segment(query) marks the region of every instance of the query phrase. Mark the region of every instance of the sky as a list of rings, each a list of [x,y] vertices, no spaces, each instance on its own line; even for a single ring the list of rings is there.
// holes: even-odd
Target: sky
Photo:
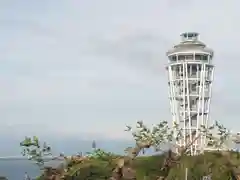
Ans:
[[[211,120],[217,120],[236,131],[240,131],[238,118],[240,105],[239,64],[240,56],[239,52],[240,26],[239,1],[235,0],[181,0],[114,0],[43,0],[39,1],[25,0],[0,1],[0,126],[0,136],[11,132],[13,135],[44,134],[55,135],[59,137],[70,136],[93,136],[124,139],[129,137],[124,131],[126,125],[134,125],[139,119],[150,125],[155,124],[162,120],[171,121],[167,82],[167,74],[165,68],[167,64],[166,51],[180,41],[180,33],[187,31],[195,31],[200,33],[200,39],[215,51],[214,63],[216,67],[213,88],[213,97],[211,107]]]

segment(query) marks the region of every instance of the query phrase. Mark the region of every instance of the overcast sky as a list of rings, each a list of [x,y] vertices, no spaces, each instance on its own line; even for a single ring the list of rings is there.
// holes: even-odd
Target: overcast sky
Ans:
[[[49,133],[64,136],[85,133],[114,138],[125,138],[124,128],[126,124],[132,125],[138,120],[143,120],[149,124],[154,124],[161,120],[171,120],[168,97],[167,76],[165,69],[167,61],[164,53],[180,40],[179,34],[186,31],[196,31],[200,33],[200,39],[215,51],[215,57],[214,62],[216,66],[211,112],[211,119],[218,120],[234,130],[240,130],[239,110],[240,106],[239,63],[240,59],[239,46],[240,34],[240,25],[239,0],[127,0],[10,0],[0,2],[0,133],[13,132],[30,133],[28,132]]]

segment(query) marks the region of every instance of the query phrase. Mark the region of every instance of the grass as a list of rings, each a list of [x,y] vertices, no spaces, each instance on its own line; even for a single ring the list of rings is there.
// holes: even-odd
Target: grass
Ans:
[[[198,180],[207,175],[212,174],[212,180],[232,179],[232,173],[234,168],[238,168],[240,164],[239,154],[230,151],[229,158],[217,152],[206,152],[205,154],[193,157],[189,156],[183,156],[179,162],[171,168],[167,175],[168,179],[181,180],[185,178],[185,169],[188,168],[188,175],[191,180],[198,179]],[[116,164],[109,159],[109,161],[95,158],[97,159],[92,159],[84,163],[73,165],[67,174],[68,177],[74,176],[79,170],[80,174],[75,179],[81,180],[85,179],[92,180],[102,180],[111,177],[112,171]],[[165,158],[165,155],[156,155],[154,156],[137,157],[133,162],[132,166],[130,167],[136,171],[136,176],[138,180],[155,179],[160,176],[164,175],[165,172],[161,171],[161,168]],[[231,162],[228,161],[230,157]]]

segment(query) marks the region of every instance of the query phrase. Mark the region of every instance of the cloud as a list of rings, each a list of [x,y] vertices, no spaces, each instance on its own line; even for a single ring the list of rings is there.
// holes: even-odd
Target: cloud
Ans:
[[[142,73],[148,73],[157,75],[161,75],[166,74],[164,67],[167,63],[165,55],[166,47],[170,46],[170,42],[164,37],[159,36],[154,34],[154,32],[145,31],[139,32],[135,31],[123,36],[118,36],[117,39],[98,39],[90,43],[90,51],[97,55],[99,57],[103,56],[111,58],[111,61],[115,60],[115,61],[138,71],[145,71]]]
[[[171,120],[167,93],[167,79],[165,68],[167,61],[164,53],[175,44],[179,42],[179,34],[187,30],[200,32],[201,39],[216,51],[214,62],[216,66],[215,80],[213,88],[212,118],[227,123],[232,127],[239,123],[234,120],[238,117],[237,108],[239,104],[238,98],[239,84],[237,79],[239,62],[238,43],[240,39],[237,34],[240,27],[237,22],[238,18],[238,1],[232,1],[228,2],[215,0],[206,2],[202,1],[182,1],[178,4],[174,1],[161,1],[153,0],[149,2],[140,0],[113,2],[109,0],[99,1],[43,1],[18,4],[13,0],[6,3],[1,2],[0,11],[1,15],[0,44],[1,61],[0,72],[0,102],[1,128],[18,126],[20,124],[30,125],[21,127],[23,134],[32,126],[39,128],[38,132],[46,133],[51,131],[61,136],[82,134],[80,132],[98,133],[104,136],[125,137],[123,130],[126,124],[133,124],[138,120],[144,119],[148,124],[153,124],[161,120]]]

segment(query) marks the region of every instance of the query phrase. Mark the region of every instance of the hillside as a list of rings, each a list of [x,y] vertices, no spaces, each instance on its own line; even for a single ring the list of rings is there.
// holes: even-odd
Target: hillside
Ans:
[[[118,170],[121,169],[121,174],[117,173],[116,169],[119,165],[119,160],[124,157],[114,156],[94,157],[86,159],[82,161],[77,162],[73,160],[68,164],[67,170],[64,174],[64,179],[83,180],[102,180],[109,179],[114,176],[116,180],[124,179],[151,180],[155,180],[160,178],[160,177],[168,179],[177,179],[181,180],[185,178],[186,167],[188,170],[188,179],[194,180],[195,179],[202,179],[203,176],[211,175],[213,180],[234,179],[234,173],[237,178],[238,170],[238,165],[240,165],[240,157],[239,153],[235,152],[205,152],[204,154],[197,156],[183,156],[178,160],[174,161],[173,158],[170,163],[166,166],[166,161],[168,161],[168,154],[156,155],[152,156],[138,157],[134,160],[124,164],[121,168],[117,168]],[[49,179],[43,176],[39,179]],[[118,176],[123,176],[121,178]]]
[[[27,137],[19,144],[24,147],[23,155],[29,157],[45,170],[40,179],[45,180],[57,180],[61,179],[70,180],[101,180],[105,179],[114,180],[130,179],[139,180],[180,180],[185,179],[186,173],[189,180],[197,180],[201,179],[205,176],[211,177],[212,180],[235,179],[239,179],[238,175],[240,171],[240,153],[232,151],[228,144],[229,141],[233,143],[238,144],[239,137],[231,135],[227,129],[222,125],[216,122],[216,124],[207,128],[202,126],[201,133],[197,136],[192,132],[193,139],[184,146],[174,145],[174,140],[183,138],[180,128],[177,137],[173,136],[173,131],[169,127],[166,121],[161,122],[150,129],[145,126],[142,121],[138,121],[136,131],[128,126],[126,131],[131,131],[136,143],[134,147],[127,147],[125,150],[125,156],[118,155],[108,152],[103,151],[102,149],[96,148],[96,143],[92,142],[92,152],[85,154],[68,156],[60,155],[66,161],[54,167],[50,166],[46,167],[44,157],[51,155],[51,147],[44,142],[42,146],[37,136],[32,137]],[[193,155],[193,149],[192,145],[200,138],[200,135],[204,135],[209,140],[207,145],[213,149],[221,149],[221,151],[214,151],[208,152],[199,151]],[[170,150],[161,154],[149,156],[139,156],[147,149],[153,148],[157,154],[164,151],[163,147],[170,142],[173,144],[173,148],[177,148],[178,154],[176,154]],[[218,131],[217,135],[213,136],[214,127]]]

